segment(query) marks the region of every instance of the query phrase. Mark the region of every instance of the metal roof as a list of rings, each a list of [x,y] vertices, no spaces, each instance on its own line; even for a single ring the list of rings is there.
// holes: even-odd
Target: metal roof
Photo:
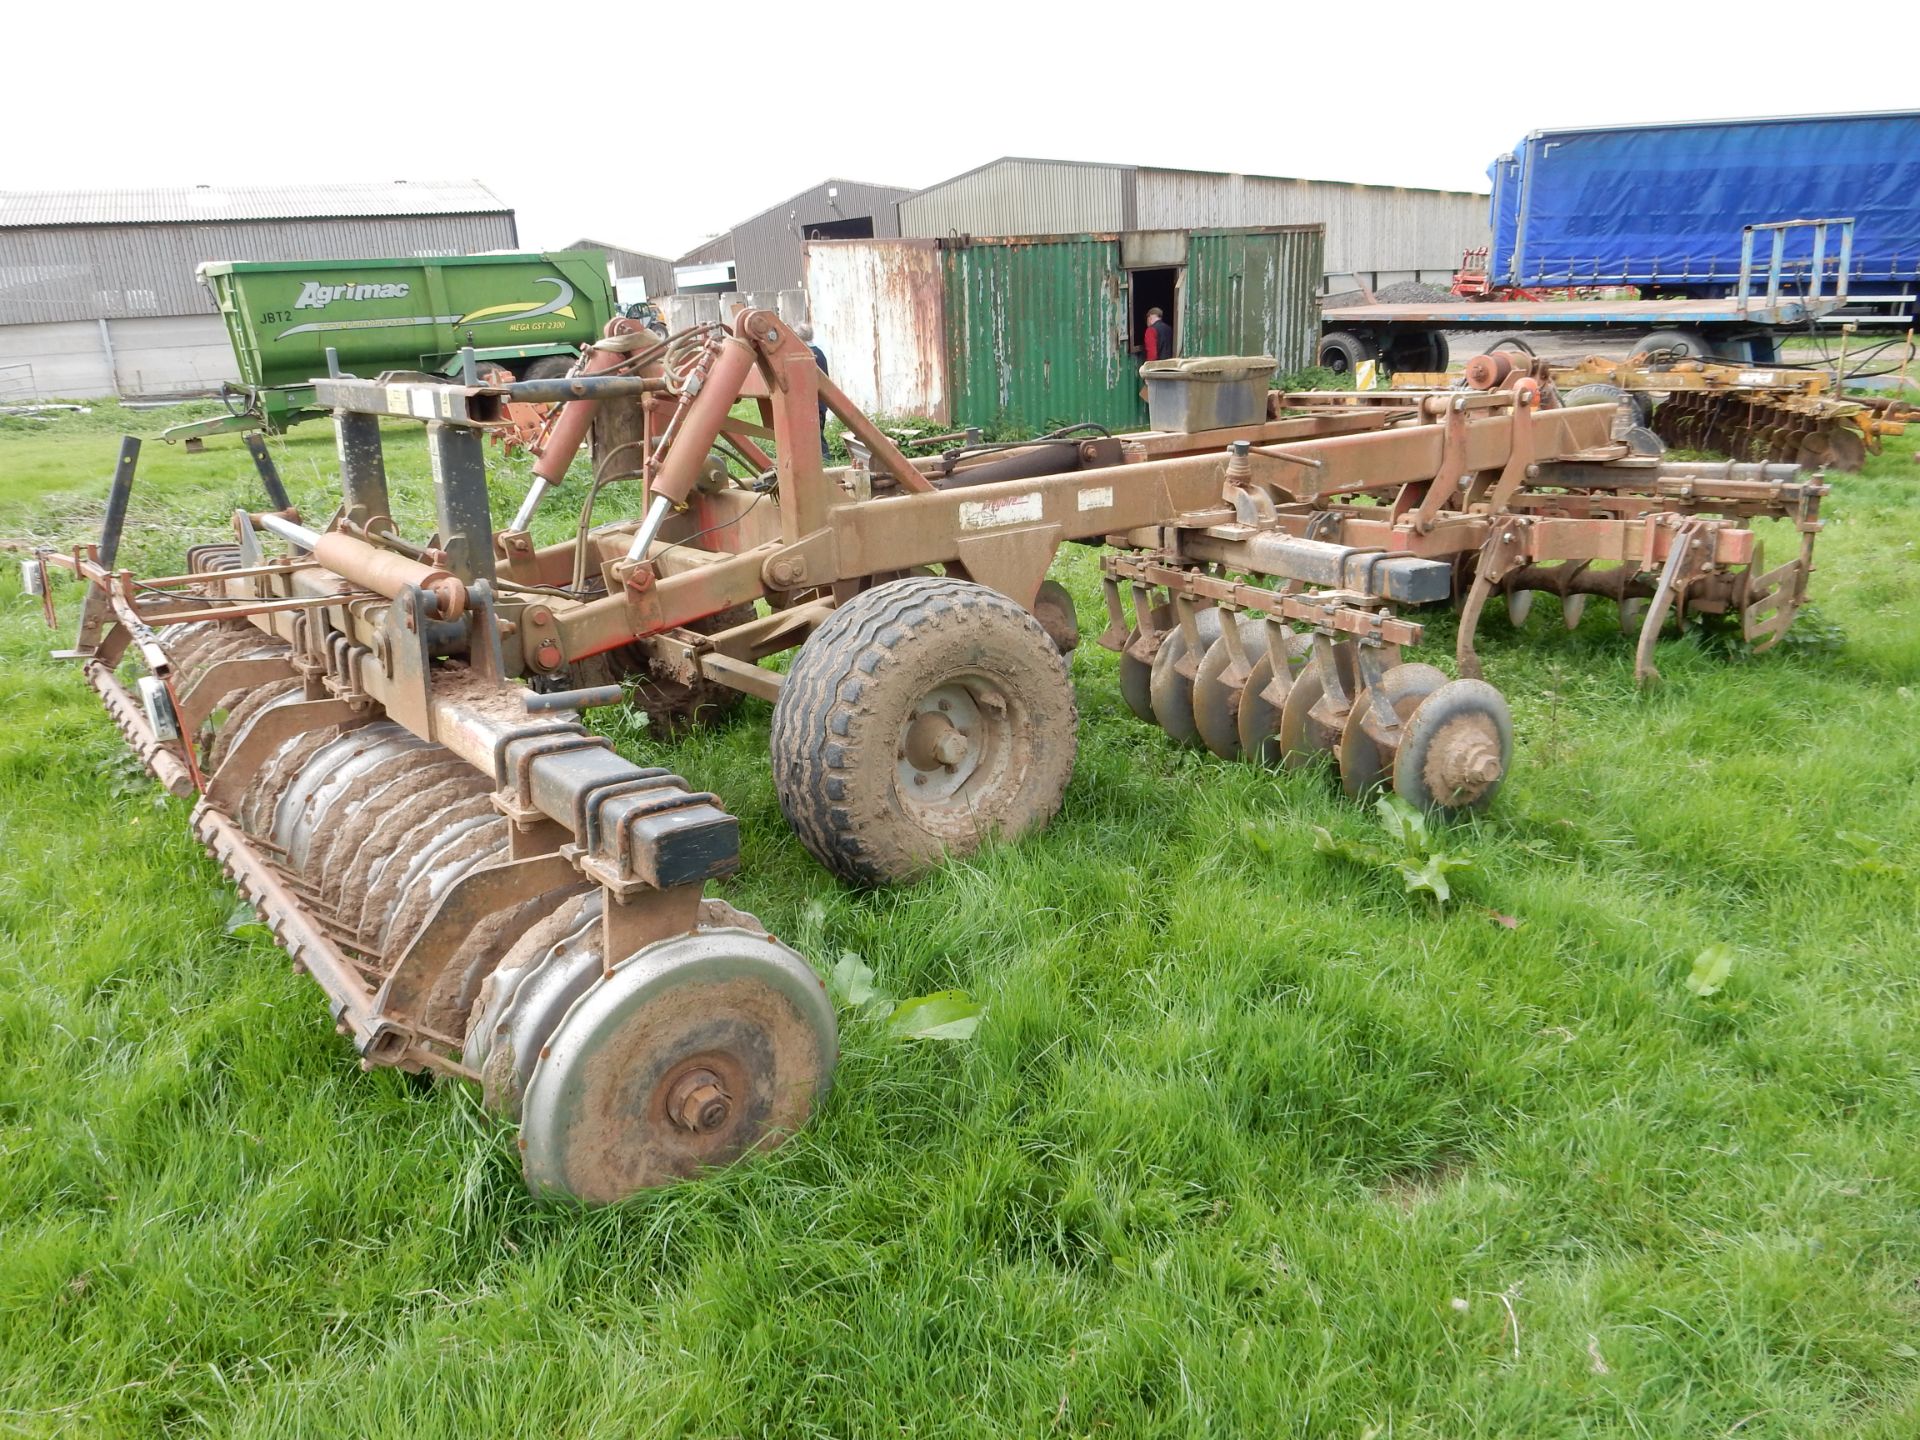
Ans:
[[[914,198],[1001,166],[1021,164],[1105,170],[1161,173],[1225,178],[1235,176],[1251,180],[1270,180],[1344,187],[1350,189],[1449,195],[1471,195],[1485,199],[1485,192],[1438,189],[1434,187],[1395,185],[1293,176],[1280,176],[1247,172],[1226,172],[1157,165],[1143,165],[1126,162],[1095,162],[1024,156],[1002,156],[917,191]]]
[[[401,181],[277,186],[198,186],[86,191],[0,191],[0,229],[77,225],[148,224],[356,217],[393,217],[462,214],[510,214],[512,209],[478,181]]]

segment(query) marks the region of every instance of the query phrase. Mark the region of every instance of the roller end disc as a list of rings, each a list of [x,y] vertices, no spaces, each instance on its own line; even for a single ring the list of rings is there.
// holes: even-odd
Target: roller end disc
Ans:
[[[1363,724],[1371,703],[1370,692],[1363,691],[1350,711],[1339,741],[1338,760],[1343,788],[1349,796],[1359,799],[1387,780],[1391,761]],[[1403,725],[1427,696],[1448,682],[1446,675],[1433,666],[1410,662],[1390,669],[1382,679],[1383,695]]]
[[[689,932],[647,947],[622,962],[578,999],[555,1030],[531,1077],[522,1104],[521,1142],[526,1180],[536,1194],[600,1205],[731,1162],[753,1150],[772,1146],[802,1126],[828,1087],[838,1051],[833,1008],[819,980],[795,953],[760,933],[727,928]]]
[[[1421,702],[1404,725],[1402,744],[1392,766],[1395,793],[1419,808],[1454,813],[1485,808],[1497,794],[1511,763],[1512,731],[1509,708],[1498,690],[1481,680],[1452,680],[1438,687]]]
[[[1201,743],[1194,717],[1192,680],[1180,673],[1178,667],[1187,650],[1184,630],[1175,629],[1168,636],[1155,658],[1151,673],[1151,706],[1154,720],[1177,743],[1194,747]],[[1222,615],[1215,607],[1199,610],[1195,618],[1202,654],[1219,640]]]

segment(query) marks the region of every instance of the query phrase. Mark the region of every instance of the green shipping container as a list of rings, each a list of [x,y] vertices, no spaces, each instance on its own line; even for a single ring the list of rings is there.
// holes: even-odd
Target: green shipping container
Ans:
[[[978,238],[943,241],[948,411],[953,424],[1046,428],[1088,420],[1116,430],[1144,427],[1147,418],[1138,371],[1146,302],[1134,298],[1135,268],[1171,285],[1176,348],[1180,355],[1273,355],[1282,374],[1311,365],[1318,339],[1318,287],[1324,242],[1323,228],[1310,225],[1114,235]],[[1144,258],[1131,270],[1122,256],[1128,254]]]
[[[1318,285],[1322,273],[1324,234],[1319,225],[1230,230],[1199,230],[1188,234],[1180,306],[1185,322],[1177,328],[1183,355],[1272,355],[1282,375],[1313,365],[1319,337]]]
[[[1144,419],[1136,359],[1129,350],[1127,301],[1116,236],[1016,237],[950,243],[944,252],[949,407],[956,424],[993,426],[1002,423],[1036,427],[1092,421],[1114,429],[1136,428]]]

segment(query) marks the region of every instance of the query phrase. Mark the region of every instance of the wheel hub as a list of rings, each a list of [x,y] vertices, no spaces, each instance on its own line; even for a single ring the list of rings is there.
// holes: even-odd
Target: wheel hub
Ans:
[[[669,1079],[666,1108],[669,1119],[680,1128],[695,1133],[708,1133],[724,1126],[732,1113],[732,1097],[725,1088],[719,1076],[703,1066],[684,1070],[675,1078]]]
[[[986,750],[992,743],[990,722],[982,707],[998,698],[998,692],[987,692],[984,681],[958,679],[936,686],[918,700],[902,726],[896,752],[896,768],[901,792],[911,800],[923,802],[946,800],[960,792],[980,768]]]

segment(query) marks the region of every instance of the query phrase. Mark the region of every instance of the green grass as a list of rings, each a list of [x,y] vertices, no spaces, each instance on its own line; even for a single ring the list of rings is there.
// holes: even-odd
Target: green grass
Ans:
[[[744,871],[722,890],[823,966],[855,950],[894,995],[964,985],[988,1006],[974,1042],[909,1046],[850,1020],[835,1091],[811,1129],[765,1160],[584,1217],[529,1200],[508,1146],[464,1089],[357,1070],[314,991],[272,948],[225,933],[233,896],[185,831],[183,807],[125,779],[119,741],[77,675],[43,658],[49,640],[10,568],[0,585],[0,1433],[106,1436],[1196,1435],[1909,1437],[1920,1431],[1920,985],[1915,978],[1920,916],[1920,475],[1910,438],[1860,476],[1838,476],[1814,588],[1822,623],[1845,639],[1743,660],[1679,637],[1659,647],[1665,686],[1643,696],[1604,602],[1569,636],[1543,602],[1523,635],[1490,618],[1482,654],[1516,711],[1517,770],[1492,813],[1443,837],[1476,857],[1447,910],[1313,849],[1312,826],[1371,840],[1378,829],[1322,772],[1272,774],[1179,751],[1120,706],[1113,657],[1088,642],[1073,657],[1083,739],[1065,810],[1048,833],[956,863],[912,891],[857,895],[830,882],[784,830],[766,770],[764,705],[672,752],[622,739],[722,794],[743,822]],[[0,532],[75,535],[97,516],[114,435],[57,428],[0,435]],[[195,457],[149,446],[128,552],[162,566],[258,492],[235,440]],[[312,426],[275,445],[299,498],[324,501],[332,437]],[[1701,1000],[1683,982],[1708,944],[1736,952],[1725,991]],[[394,468],[408,508],[426,503],[418,438],[395,432]],[[1079,550],[1061,568],[1096,628],[1094,571]],[[1447,664],[1452,624],[1437,617],[1426,657]]]

